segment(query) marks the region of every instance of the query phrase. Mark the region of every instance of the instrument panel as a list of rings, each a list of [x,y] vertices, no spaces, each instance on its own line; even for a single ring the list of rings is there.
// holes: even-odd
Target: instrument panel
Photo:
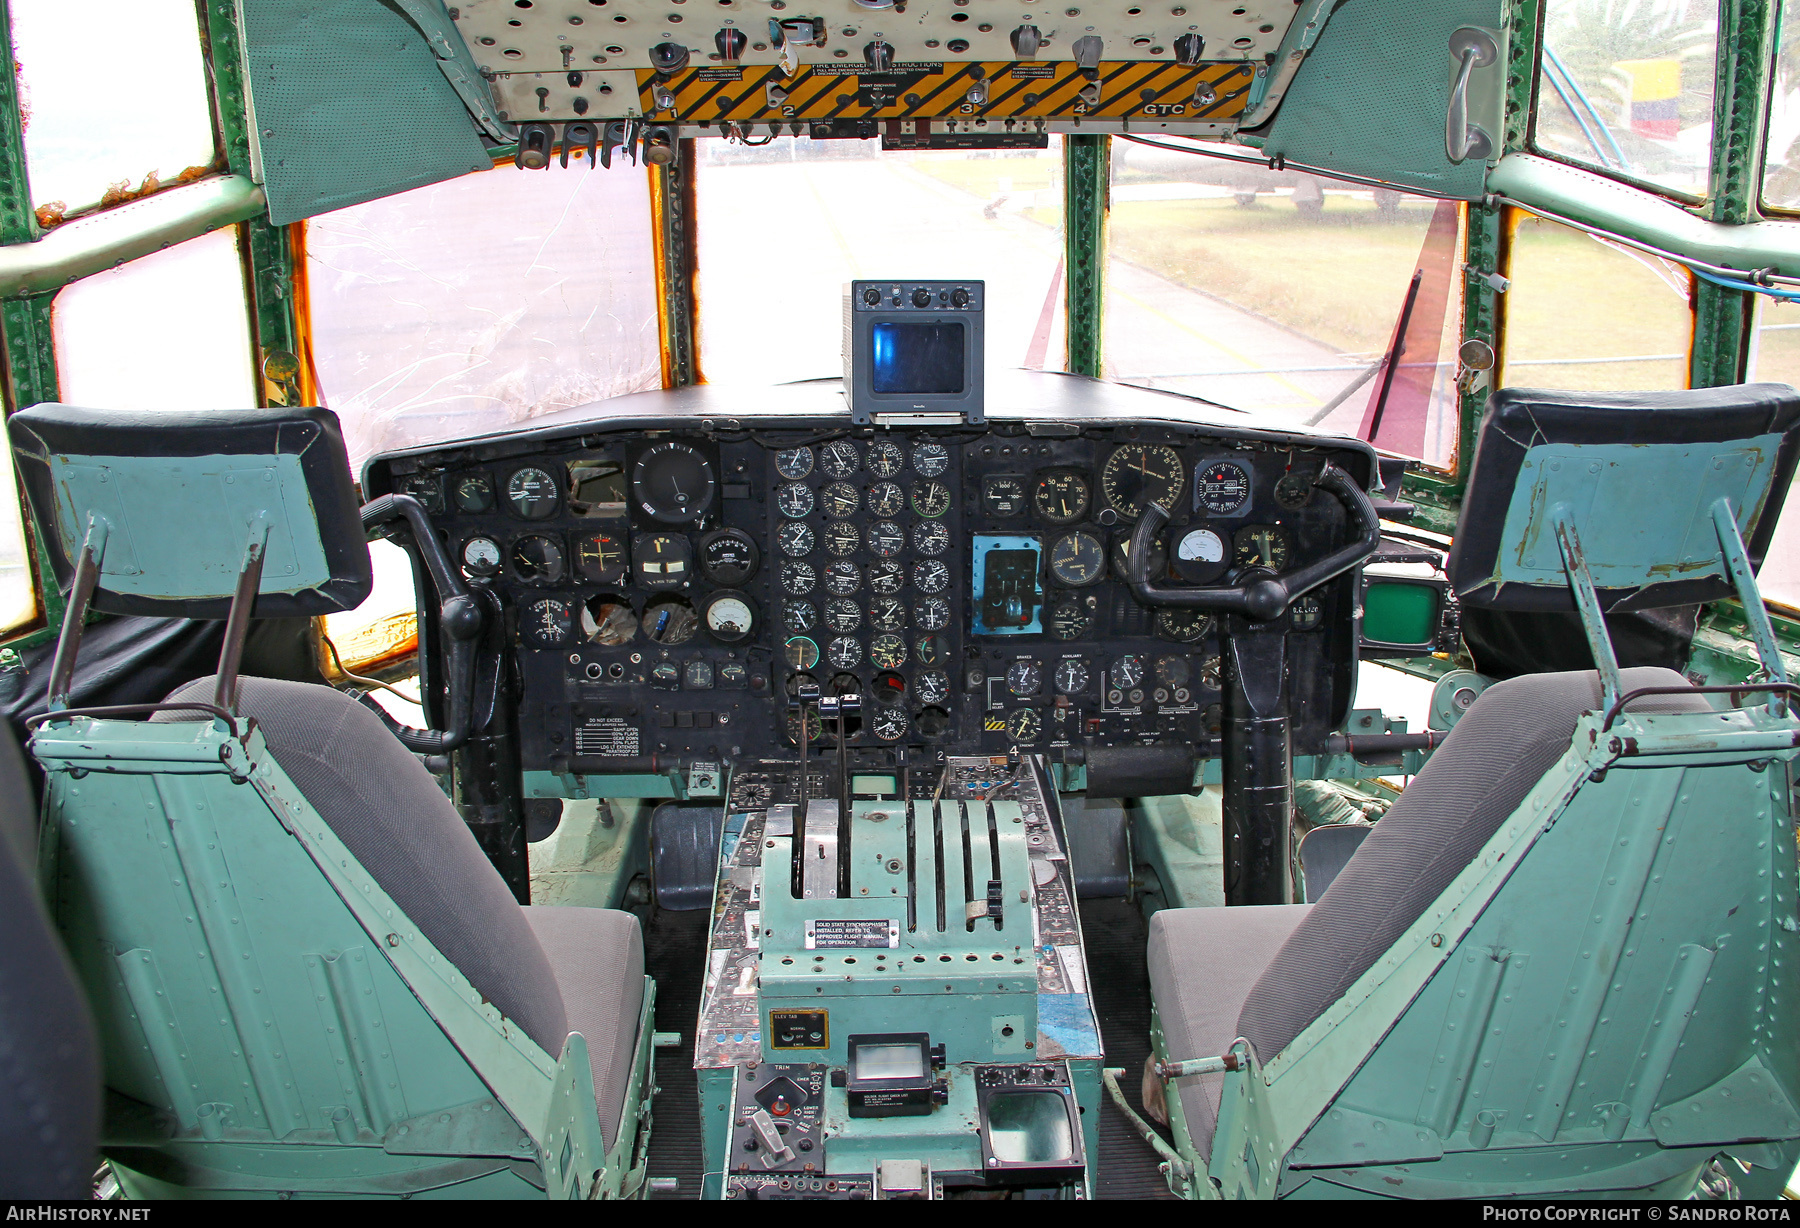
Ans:
[[[1133,525],[1153,500],[1171,513],[1147,563],[1159,584],[1228,584],[1249,567],[1274,571],[1321,556],[1348,540],[1344,509],[1312,482],[1327,460],[1362,472],[1368,456],[1354,441],[1291,442],[1164,423],[1040,427],[994,421],[987,427],[886,429],[761,424],[755,429],[594,430],[382,459],[371,468],[394,490],[419,497],[470,585],[492,591],[504,613],[516,679],[522,768],[568,774],[646,770],[646,765],[835,752],[840,732],[855,763],[904,763],[946,754],[1032,750],[1078,762],[1085,747],[1182,743],[1215,754],[1221,719],[1224,633],[1286,636],[1295,753],[1307,753],[1348,710],[1356,647],[1353,574],[1305,595],[1272,624],[1222,626],[1210,613],[1139,605],[1124,580]],[[811,695],[859,697],[847,712],[821,717]]]

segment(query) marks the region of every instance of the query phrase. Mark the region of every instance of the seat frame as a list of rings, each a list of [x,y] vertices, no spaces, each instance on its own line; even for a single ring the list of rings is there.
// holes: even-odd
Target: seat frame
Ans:
[[[40,720],[30,746],[48,777],[39,876],[102,1025],[109,1087],[147,1088],[148,1104],[112,1092],[103,1146],[129,1194],[530,1195],[543,1191],[555,1198],[632,1197],[644,1190],[648,1157],[654,982],[646,976],[632,1071],[613,1147],[604,1146],[586,1040],[573,1032],[554,1058],[490,1004],[387,895],[275,761],[252,719],[217,713],[209,720],[142,724],[55,711]],[[197,1043],[214,1016],[231,1052]],[[173,988],[176,980],[208,989],[196,999]],[[280,1129],[267,1120],[276,1105],[291,1119]],[[373,1015],[355,999],[374,997]]]
[[[1580,717],[1569,749],[1461,873],[1376,964],[1278,1054],[1257,1055],[1241,1039],[1231,1047],[1243,1068],[1226,1074],[1211,1155],[1199,1157],[1172,1078],[1163,1087],[1182,1165],[1170,1165],[1170,1186],[1183,1197],[1264,1198],[1288,1195],[1315,1177],[1336,1194],[1487,1197],[1578,1192],[1682,1197],[1708,1162],[1722,1151],[1776,1175],[1775,1191],[1800,1157],[1800,1021],[1770,1009],[1772,1068],[1753,1059],[1697,1076],[1694,1053],[1677,1054],[1682,1029],[1709,979],[1730,978],[1708,1001],[1774,1002],[1780,975],[1701,947],[1691,951],[1698,973],[1672,975],[1668,1038],[1644,1063],[1631,1103],[1540,1132],[1503,1119],[1481,1120],[1468,1095],[1489,1020],[1453,1014],[1453,1000],[1492,1004],[1506,974],[1505,916],[1533,906],[1531,864],[1567,860],[1612,871],[1613,906],[1569,942],[1613,957],[1591,961],[1572,987],[1571,1021],[1595,1024],[1629,929],[1655,915],[1637,916],[1636,902],[1656,871],[1666,823],[1644,805],[1663,769],[1726,769],[1707,798],[1734,775],[1745,824],[1734,831],[1689,831],[1666,837],[1680,856],[1679,835],[1727,849],[1719,857],[1752,866],[1768,886],[1756,925],[1778,963],[1798,956],[1793,818],[1782,789],[1800,746],[1800,720],[1758,708],[1700,713]],[[1462,1085],[1421,1096],[1417,1086],[1384,1096],[1385,1056],[1417,1064],[1422,1043],[1463,1068]],[[1546,1142],[1575,1158],[1566,1171],[1534,1184],[1520,1179],[1521,1148],[1543,1158]],[[1153,1019],[1153,1050],[1165,1062],[1197,1056],[1168,1053],[1159,1020]],[[1383,1115],[1350,1109],[1343,1098],[1394,1105]],[[1434,1180],[1433,1163],[1454,1159],[1460,1172]],[[1578,1055],[1556,1067],[1572,1084],[1582,1064]],[[1687,800],[1666,788],[1663,816]],[[1572,950],[1552,950],[1539,960],[1568,959]],[[1752,1087],[1768,1095],[1758,1104],[1745,1095]],[[1703,1120],[1703,1129],[1683,1126],[1689,1114]]]

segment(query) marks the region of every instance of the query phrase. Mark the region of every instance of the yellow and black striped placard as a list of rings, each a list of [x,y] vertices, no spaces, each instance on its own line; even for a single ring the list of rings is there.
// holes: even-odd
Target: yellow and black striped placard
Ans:
[[[1182,119],[1229,123],[1244,112],[1255,69],[1244,62],[1214,62],[1187,66],[1143,61],[1101,63],[1096,78],[1087,77],[1071,62],[900,63],[888,72],[875,73],[854,65],[801,65],[791,77],[772,65],[690,68],[673,75],[666,84],[676,100],[672,111],[656,109],[656,73],[640,69],[637,75],[642,111],[648,118],[686,122],[818,121],[835,119],[1044,118]],[[1196,102],[1196,89],[1208,83],[1216,96],[1206,104]],[[1081,93],[1090,83],[1099,85],[1099,103],[1093,106]],[[971,103],[969,91],[985,81],[987,100]],[[786,97],[771,99],[769,86],[776,86]]]

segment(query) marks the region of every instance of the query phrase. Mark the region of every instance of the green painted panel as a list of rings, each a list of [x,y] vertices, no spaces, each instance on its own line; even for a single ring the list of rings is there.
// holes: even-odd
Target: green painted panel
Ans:
[[[1566,503],[1578,529],[1588,565],[1598,588],[1635,588],[1654,583],[1723,574],[1719,544],[1710,514],[1713,503],[1722,496],[1730,499],[1744,537],[1749,537],[1769,489],[1780,436],[1768,435],[1731,443],[1611,445],[1542,444],[1527,450],[1504,523],[1497,578],[1501,582],[1562,586],[1566,580],[1549,510]]]
[[[107,520],[110,529],[102,562],[102,585],[110,591],[140,597],[191,600],[230,596],[235,590],[252,522],[265,513],[270,524],[261,589],[263,593],[296,593],[323,586],[332,578],[298,455],[258,457],[240,455],[197,457],[100,457],[58,456],[53,459],[59,526],[68,558],[77,556],[90,512]]]
[[[467,109],[443,71],[425,35],[396,8],[377,0],[240,0],[258,172],[269,195],[271,220],[278,225],[443,180],[492,165]]]
[[[1499,0],[1449,0],[1426,9],[1409,0],[1361,0],[1338,7],[1296,77],[1272,124],[1262,152],[1293,161],[1414,186],[1461,199],[1479,199],[1484,190],[1485,164],[1474,159],[1453,166],[1444,153],[1451,66],[1448,48],[1451,32],[1466,25],[1498,30],[1503,22],[1503,7]]]

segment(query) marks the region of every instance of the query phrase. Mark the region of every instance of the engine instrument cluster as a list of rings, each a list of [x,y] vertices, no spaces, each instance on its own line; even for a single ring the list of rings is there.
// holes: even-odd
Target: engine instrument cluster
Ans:
[[[1328,460],[1362,474],[1369,462],[1360,444],[1150,422],[888,429],[799,421],[728,430],[673,422],[669,430],[596,430],[593,423],[559,438],[541,433],[376,461],[371,483],[419,496],[470,584],[491,590],[504,608],[517,676],[522,767],[565,774],[641,771],[652,758],[663,764],[835,750],[840,734],[860,763],[1025,749],[1078,761],[1080,748],[1182,743],[1216,753],[1227,628],[1206,611],[1140,605],[1125,582],[1133,525],[1153,502],[1169,514],[1145,564],[1159,585],[1225,585],[1255,569],[1278,572],[1327,553],[1347,540],[1344,508],[1312,483]],[[1272,624],[1234,625],[1239,634],[1285,635],[1296,752],[1303,753],[1344,715],[1356,656],[1352,575],[1305,595]],[[858,701],[823,717],[815,698],[847,695]]]

